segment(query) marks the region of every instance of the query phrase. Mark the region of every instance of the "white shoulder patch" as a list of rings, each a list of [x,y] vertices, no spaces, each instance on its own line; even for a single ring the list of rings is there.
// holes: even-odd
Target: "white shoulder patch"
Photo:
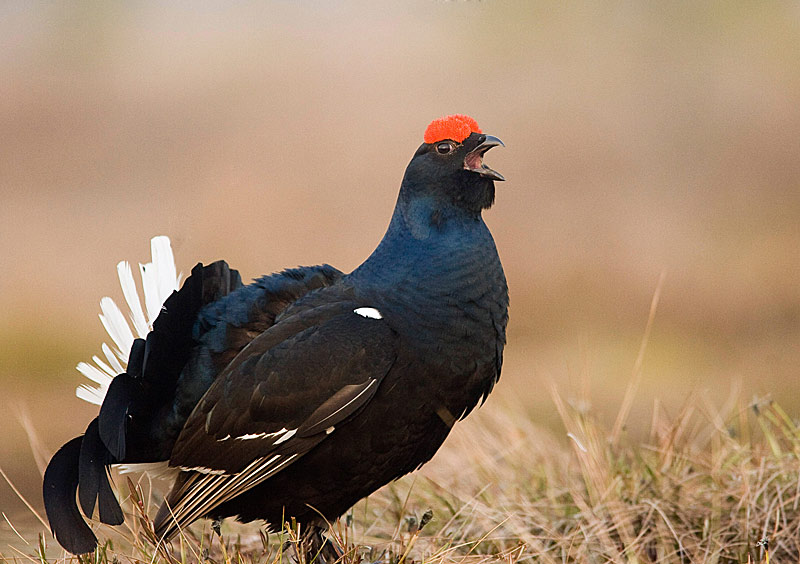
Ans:
[[[383,318],[382,314],[377,309],[370,307],[361,307],[352,311],[357,314],[365,318],[378,319],[378,320]]]

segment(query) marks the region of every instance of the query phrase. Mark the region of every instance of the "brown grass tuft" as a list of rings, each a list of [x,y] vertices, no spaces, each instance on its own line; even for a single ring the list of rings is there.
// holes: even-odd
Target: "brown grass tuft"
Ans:
[[[433,465],[377,492],[331,526],[329,536],[347,564],[385,562],[394,564],[425,563],[437,564],[499,562],[767,562],[767,547],[772,562],[797,562],[800,555],[800,431],[796,423],[772,400],[745,405],[733,400],[718,410],[700,395],[672,417],[656,402],[647,440],[635,440],[624,426],[617,437],[594,416],[586,401],[568,402],[553,388],[553,397],[564,427],[557,434],[540,428],[518,408],[486,410],[459,425]],[[267,535],[255,525],[222,524],[220,535],[209,521],[194,525],[169,547],[154,547],[148,514],[153,513],[149,483],[144,479],[123,488],[129,528],[121,533],[101,526],[97,528],[104,545],[84,563],[103,564],[123,562],[245,564],[278,564],[293,558],[300,533],[296,526],[288,526],[278,534]],[[11,547],[2,558],[9,562],[59,563],[78,560],[60,552],[47,533],[21,549]]]

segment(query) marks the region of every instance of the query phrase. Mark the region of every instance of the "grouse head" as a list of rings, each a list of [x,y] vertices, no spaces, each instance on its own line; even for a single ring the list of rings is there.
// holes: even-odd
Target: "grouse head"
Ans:
[[[400,201],[425,201],[437,217],[459,212],[475,216],[493,204],[495,191],[494,182],[505,180],[503,176],[483,163],[483,157],[490,148],[504,145],[498,138],[483,133],[474,119],[468,116],[457,114],[434,120],[428,127],[424,135],[424,143],[418,148],[406,170],[400,194]]]

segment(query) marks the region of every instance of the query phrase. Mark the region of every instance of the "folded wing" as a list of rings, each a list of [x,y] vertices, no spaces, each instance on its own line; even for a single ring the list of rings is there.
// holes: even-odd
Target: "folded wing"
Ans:
[[[173,450],[169,464],[184,470],[155,520],[156,535],[168,539],[180,528],[200,517],[213,512],[213,508],[242,494],[288,467],[358,413],[373,397],[396,358],[396,335],[383,320],[370,318],[354,313],[358,306],[347,301],[331,303],[287,317],[255,340],[231,364],[215,382],[190,416]]]

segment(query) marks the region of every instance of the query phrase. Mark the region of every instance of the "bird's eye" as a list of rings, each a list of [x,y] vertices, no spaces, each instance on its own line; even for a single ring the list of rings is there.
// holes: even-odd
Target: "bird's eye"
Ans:
[[[453,144],[448,142],[442,142],[442,143],[437,144],[436,149],[439,154],[447,154],[451,152],[454,148]]]

